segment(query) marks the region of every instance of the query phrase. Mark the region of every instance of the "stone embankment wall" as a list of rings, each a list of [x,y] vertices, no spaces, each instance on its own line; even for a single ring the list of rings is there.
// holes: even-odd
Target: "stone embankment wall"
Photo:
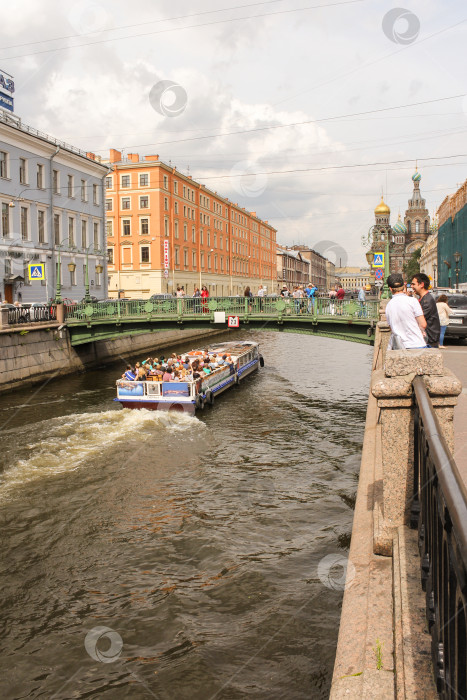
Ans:
[[[219,331],[193,330],[182,330],[165,331],[134,335],[118,339],[99,341],[75,347],[71,346],[69,334],[65,327],[58,331],[59,323],[48,326],[38,327],[29,326],[17,329],[0,330],[0,393],[44,380],[102,365],[121,359],[123,365],[126,361],[139,359],[143,353],[154,353],[166,347],[186,342],[189,347],[200,338],[215,335]]]
[[[425,614],[425,595],[420,586],[420,561],[417,542],[417,531],[409,528],[408,518],[413,490],[413,411],[412,382],[415,376],[422,376],[448,445],[453,444],[453,410],[461,389],[460,381],[443,365],[442,352],[432,349],[413,351],[387,350],[390,331],[382,311],[376,334],[373,363],[359,481],[346,577],[338,642],[330,700],[356,699],[381,700],[435,700],[437,696],[430,653],[431,638],[427,630]]]

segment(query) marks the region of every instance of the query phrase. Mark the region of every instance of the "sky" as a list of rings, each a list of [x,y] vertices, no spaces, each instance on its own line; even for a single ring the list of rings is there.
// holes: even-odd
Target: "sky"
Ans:
[[[220,0],[122,1],[17,0],[11,12],[2,12],[0,67],[15,77],[15,111],[24,123],[106,158],[112,146],[126,153],[154,154],[275,226],[279,243],[310,245],[338,264],[366,265],[362,240],[374,222],[374,211],[383,191],[393,225],[408,205],[416,163],[422,176],[421,190],[431,214],[467,178],[467,91],[466,56],[467,8],[462,0],[272,0]]]

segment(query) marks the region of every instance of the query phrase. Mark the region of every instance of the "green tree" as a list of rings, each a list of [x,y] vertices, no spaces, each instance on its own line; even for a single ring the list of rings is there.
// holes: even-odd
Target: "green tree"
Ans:
[[[421,247],[413,252],[411,256],[408,261],[404,264],[403,269],[404,276],[409,285],[414,275],[420,272],[420,267]]]

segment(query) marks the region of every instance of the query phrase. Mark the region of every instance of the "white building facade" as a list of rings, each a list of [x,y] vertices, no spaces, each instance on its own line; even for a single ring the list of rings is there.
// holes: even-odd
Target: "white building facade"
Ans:
[[[92,153],[86,153],[23,124],[19,118],[0,109],[0,296],[2,302],[45,302],[55,297],[60,256],[61,294],[63,298],[79,301],[84,297],[87,266],[90,294],[101,300],[107,297],[107,280],[105,230],[104,188],[103,180],[109,169],[100,163]],[[43,263],[45,267],[45,279],[40,281],[28,281],[28,267],[29,263]]]

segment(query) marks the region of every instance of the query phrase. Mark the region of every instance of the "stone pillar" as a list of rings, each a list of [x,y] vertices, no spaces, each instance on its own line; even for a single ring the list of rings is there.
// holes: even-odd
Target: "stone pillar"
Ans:
[[[62,323],[64,323],[65,317],[65,307],[63,303],[61,303],[56,305],[56,318],[57,322]]]
[[[6,308],[2,308],[4,309],[0,309],[0,329],[9,327],[8,316],[8,309]]]
[[[422,375],[433,403],[448,445],[452,448],[454,440],[453,429],[453,413],[461,387],[459,380],[449,370],[444,368],[442,354],[439,350],[429,349],[425,350],[389,350],[386,354],[384,369],[373,372],[371,391],[377,400],[381,430],[382,488],[380,502],[375,504],[374,519],[374,553],[391,557],[393,536],[397,527],[408,524],[413,491],[413,393],[412,382],[415,376]]]

